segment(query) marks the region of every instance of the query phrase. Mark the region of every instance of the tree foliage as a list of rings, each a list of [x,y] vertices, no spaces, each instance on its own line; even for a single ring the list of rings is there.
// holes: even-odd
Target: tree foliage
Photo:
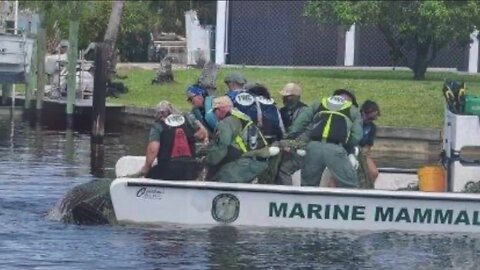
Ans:
[[[180,34],[185,34],[184,13],[191,8],[198,10],[199,16],[201,20],[210,24],[215,22],[215,13],[216,1],[180,1],[166,0],[164,1],[125,1],[121,21],[120,29],[117,40],[117,45],[122,61],[146,61],[150,37],[150,33],[173,32]],[[45,13],[44,20],[44,25],[47,31],[47,38],[52,40],[55,35],[55,22],[58,27],[61,39],[68,39],[69,19],[76,19],[80,21],[79,40],[79,49],[86,48],[90,42],[99,42],[103,41],[113,3],[112,1],[30,1],[24,0],[19,2],[21,7]]]
[[[390,48],[392,58],[400,60],[414,72],[414,79],[424,79],[427,67],[431,65],[437,55],[438,51],[451,43],[463,45],[470,44],[470,35],[480,24],[480,4],[477,0],[459,1],[447,1],[443,0],[429,1],[418,0],[406,1],[320,1],[310,0],[306,2],[305,11],[306,15],[315,18],[320,24],[363,25],[376,26],[383,34]],[[410,50],[416,51],[413,57],[407,55]]]

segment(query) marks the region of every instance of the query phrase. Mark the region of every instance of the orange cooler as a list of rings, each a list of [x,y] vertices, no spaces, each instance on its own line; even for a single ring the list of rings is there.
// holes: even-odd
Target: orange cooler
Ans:
[[[419,186],[420,191],[433,192],[446,192],[446,182],[445,171],[442,166],[427,166],[418,170]]]

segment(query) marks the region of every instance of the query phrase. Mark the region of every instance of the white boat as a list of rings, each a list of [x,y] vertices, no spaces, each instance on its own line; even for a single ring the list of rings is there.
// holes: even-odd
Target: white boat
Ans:
[[[480,146],[480,136],[475,137],[466,144],[458,146],[451,136],[466,135],[455,131],[445,133],[449,142],[444,144],[444,149],[448,148],[455,151],[446,153],[450,159],[446,181],[450,184],[448,192],[393,191],[418,181],[417,174],[381,172],[373,190],[348,189],[321,187],[300,187],[298,174],[294,178],[295,186],[288,186],[191,181],[169,181],[124,177],[137,173],[143,164],[145,157],[123,157],[116,164],[117,179],[113,181],[110,187],[110,194],[118,223],[131,223],[154,224],[170,223],[196,225],[221,225],[305,228],[344,230],[403,231],[446,232],[480,232],[480,194],[459,193],[468,181],[480,181],[480,166],[466,166],[452,153],[461,151],[460,146]],[[477,126],[476,132],[480,132],[478,117],[471,117],[471,122],[465,125],[470,129]],[[449,115],[447,121],[457,122],[457,116]],[[446,128],[454,127],[458,125],[449,123]]]
[[[110,192],[117,220],[121,223],[131,223],[154,224],[171,223],[195,225],[220,225],[224,224],[244,226],[289,227],[297,227],[323,229],[365,230],[425,231],[430,232],[440,231],[447,232],[480,232],[480,194],[444,193],[432,193],[413,191],[357,190],[349,189],[247,184],[237,184],[191,181],[167,181],[137,178],[118,178],[111,185]]]
[[[314,187],[300,187],[296,178],[296,186],[287,186],[207,182],[197,181],[167,181],[142,178],[117,178],[110,187],[110,194],[118,223],[164,224],[169,223],[196,225],[223,225],[314,228],[321,229],[419,231],[480,232],[480,194],[439,193],[412,191],[366,190]],[[400,183],[407,184],[416,180],[416,175],[401,173],[381,174],[377,182],[376,188],[386,187],[397,189]],[[137,172],[145,157],[123,157],[117,163],[116,170],[118,175],[126,175]],[[396,176],[395,180],[391,180],[391,176]]]

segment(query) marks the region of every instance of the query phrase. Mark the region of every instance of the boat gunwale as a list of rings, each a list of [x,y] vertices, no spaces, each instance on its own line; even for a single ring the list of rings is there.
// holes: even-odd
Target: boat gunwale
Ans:
[[[434,200],[464,202],[480,202],[480,197],[478,194],[458,193],[448,193],[412,191],[367,190],[361,189],[330,188],[312,187],[283,186],[279,185],[267,185],[236,183],[201,182],[193,181],[174,181],[146,179],[117,178],[116,180],[121,179],[125,180],[128,187],[157,187],[187,189],[210,190],[229,192],[243,192],[266,193],[271,193],[295,195],[312,195],[333,196],[355,197],[378,198],[382,198],[406,200]]]

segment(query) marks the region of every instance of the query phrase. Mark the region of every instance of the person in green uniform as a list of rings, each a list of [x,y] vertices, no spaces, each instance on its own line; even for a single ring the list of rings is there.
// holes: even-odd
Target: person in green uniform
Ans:
[[[194,180],[197,176],[195,173],[197,167],[194,160],[196,152],[195,145],[195,140],[205,141],[208,140],[208,132],[204,126],[191,114],[184,114],[177,109],[169,101],[162,101],[155,107],[155,121],[150,129],[149,140],[146,151],[146,159],[144,165],[141,170],[141,174],[148,178],[170,180]],[[158,164],[152,166],[156,158]],[[189,171],[189,164],[191,169]]]
[[[304,117],[300,121],[306,122],[307,118],[312,119],[308,132],[305,134],[308,140],[304,165],[301,172],[302,186],[319,186],[321,173],[328,167],[335,181],[331,186],[349,188],[357,188],[359,185],[357,173],[348,157],[349,153],[346,149],[351,149],[358,144],[362,136],[362,119],[359,108],[337,91],[337,95],[323,98],[318,102],[313,103],[305,112]]]
[[[291,135],[290,139],[281,141],[280,145],[282,146],[283,150],[279,156],[280,161],[275,175],[275,184],[284,185],[292,185],[292,174],[296,171],[300,169],[303,163],[303,157],[298,155],[295,150],[295,148],[300,148],[304,143],[297,141]],[[280,92],[282,97],[284,106],[280,110],[280,112],[285,129],[288,133],[291,126],[297,118],[308,106],[301,101],[302,88],[297,84],[293,83],[289,83],[284,86]]]
[[[308,106],[302,102],[301,103],[301,98],[302,90],[300,86],[294,83],[289,83],[284,86],[284,88],[279,92],[282,97],[284,106],[280,110],[280,112],[284,126],[287,131],[292,124],[304,109]]]
[[[268,159],[254,156],[248,156],[249,152],[266,147],[267,145],[262,133],[249,117],[238,110],[233,108],[233,104],[231,100],[228,96],[221,96],[213,100],[213,110],[219,122],[214,133],[214,139],[210,142],[205,160],[208,167],[208,171],[207,180],[213,181],[247,183],[252,181],[268,167]]]
[[[284,152],[284,156],[279,168],[276,180],[276,184],[292,185],[292,175],[304,166],[305,157],[300,156],[295,152],[295,148],[302,148],[310,141],[309,134],[314,116],[319,110],[320,106],[320,102],[315,102],[302,110],[294,120],[289,128],[285,137],[287,146],[282,148],[288,150]],[[360,127],[361,125],[361,119],[356,98],[352,91],[345,89],[336,89],[332,95],[342,96],[345,100],[350,101],[355,108],[354,111],[356,122],[360,121]],[[343,145],[348,147],[350,153],[352,150],[353,146],[345,145]],[[320,182],[321,175],[321,171],[318,180]]]

